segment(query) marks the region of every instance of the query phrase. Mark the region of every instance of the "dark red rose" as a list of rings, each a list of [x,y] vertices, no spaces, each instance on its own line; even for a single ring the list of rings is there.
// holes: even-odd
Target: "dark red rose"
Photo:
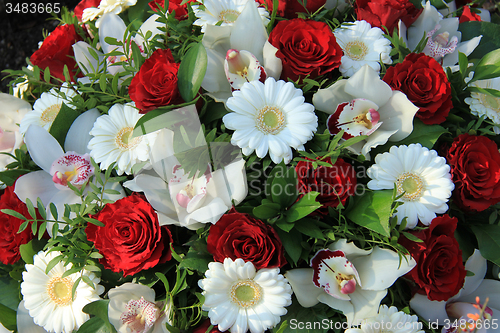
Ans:
[[[465,211],[482,211],[499,202],[500,202],[500,155],[496,143],[484,136],[472,136],[466,133],[456,137],[449,150],[446,157],[451,169],[452,179],[455,185],[455,189],[453,193],[453,197],[457,204]]]
[[[426,294],[429,300],[436,301],[445,301],[456,294],[463,286],[466,274],[462,259],[462,254],[457,241],[454,236],[454,232],[456,228],[458,220],[447,215],[434,218],[428,228],[417,232],[409,232],[424,242],[415,242],[408,240],[405,236],[401,236],[399,241],[410,253],[415,260],[417,264],[406,276],[415,282],[420,289],[419,291]]]
[[[285,265],[284,250],[282,243],[274,229],[269,225],[265,224],[261,221],[250,216],[250,215],[238,212],[233,208],[228,213],[224,214],[218,222],[210,227],[207,243],[207,249],[213,256],[215,261],[223,262],[225,258],[230,258],[233,260],[240,258],[253,263],[256,269],[267,268],[281,267]]]
[[[142,65],[140,69],[133,78],[129,87],[129,93],[130,97],[141,111],[141,113],[146,113],[161,106],[183,103],[177,84],[178,79],[177,75],[179,64],[175,63],[174,59],[170,50],[157,49]]]
[[[83,0],[79,2],[79,3],[74,9],[74,13],[75,15],[81,23],[82,19],[83,11],[88,8],[92,8],[92,7],[96,8],[99,6],[100,2],[100,0]]]
[[[100,261],[106,269],[110,269],[115,272],[123,272],[124,276],[133,275],[141,271],[154,267],[171,259],[170,243],[172,243],[172,236],[167,226],[160,226],[157,214],[149,203],[139,195],[132,195],[119,200],[112,204],[108,204],[98,213],[90,217],[105,223],[103,227],[89,223],[86,230],[88,240],[94,242],[95,246],[104,257]]]
[[[318,166],[315,170],[311,162],[299,161],[295,169],[298,177],[298,182],[299,192],[304,193],[315,191],[320,193],[316,200],[323,205],[314,213],[326,214],[328,211],[327,207],[337,207],[341,202],[343,206],[350,196],[354,195],[357,183],[354,167],[339,157],[336,162],[331,167],[325,166]],[[327,158],[322,161],[332,164],[330,158]]]
[[[408,0],[356,0],[354,6],[357,20],[364,20],[371,24],[372,27],[380,27],[384,32],[386,31],[382,26],[386,26],[391,36],[395,27],[396,28],[400,19],[408,28],[418,17],[423,9],[418,9]]]
[[[471,11],[469,6],[464,6],[463,9],[463,11],[460,17],[459,22],[460,23],[462,23],[470,21],[481,21],[481,19],[479,15],[474,12]]]
[[[388,68],[383,80],[392,87],[393,90],[398,90],[404,93],[412,103],[419,107],[416,117],[420,118],[426,125],[439,124],[445,121],[450,111],[453,106],[451,98],[451,85],[441,65],[433,58],[422,53],[418,54],[412,53],[405,57],[404,61]]]
[[[285,80],[289,78],[295,81],[300,78],[301,80],[308,76],[312,79],[332,71],[340,66],[341,60],[343,53],[335,38],[329,26],[325,23],[312,20],[296,19],[280,21],[272,31],[269,37],[269,42],[278,49],[275,56],[282,60],[283,70],[280,77]]]
[[[175,11],[175,18],[178,20],[183,20],[188,18],[188,16],[187,3],[181,5],[183,1],[184,0],[170,0],[169,2],[168,13],[173,13],[171,12]],[[159,5],[162,9],[164,5],[164,0],[154,0],[150,2],[149,3],[150,8],[154,11],[158,11],[158,7]],[[195,0],[190,0],[187,2],[192,3],[196,1]]]
[[[20,245],[28,243],[33,237],[31,230],[31,223],[23,232],[18,233],[20,227],[24,220],[19,219],[0,211],[0,261],[4,264],[12,264],[18,261],[21,257],[19,251]],[[0,198],[0,210],[5,209],[13,210],[30,219],[30,216],[26,204],[21,201],[14,192],[15,186],[8,186]]]
[[[43,70],[48,67],[52,76],[65,81],[63,71],[65,65],[67,66],[71,80],[74,81],[74,76],[78,67],[74,59],[73,44],[83,39],[77,34],[74,26],[66,24],[55,27],[57,28],[49,35],[45,39],[42,45],[38,50],[34,52],[30,59],[31,63],[39,67]]]
[[[326,0],[309,0],[302,2],[307,4],[305,8],[304,8],[303,4],[297,0],[279,0],[277,15],[285,18],[290,19],[297,18],[297,13],[314,13],[323,6],[326,2]],[[273,0],[258,0],[259,3],[266,5],[270,14],[273,10]]]

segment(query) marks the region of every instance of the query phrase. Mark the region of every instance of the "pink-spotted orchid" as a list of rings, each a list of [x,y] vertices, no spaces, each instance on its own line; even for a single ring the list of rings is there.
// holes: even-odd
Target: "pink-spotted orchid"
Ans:
[[[346,317],[349,325],[358,325],[362,320],[376,315],[381,301],[387,295],[387,290],[398,278],[411,270],[416,264],[413,258],[406,256],[400,259],[397,253],[391,250],[375,247],[369,250],[362,250],[352,243],[348,243],[344,238],[332,244],[328,249],[318,251],[311,261],[312,269],[302,268],[290,270],[284,274],[291,285],[299,303],[304,307],[311,307],[320,302],[326,304],[332,308],[342,311]]]

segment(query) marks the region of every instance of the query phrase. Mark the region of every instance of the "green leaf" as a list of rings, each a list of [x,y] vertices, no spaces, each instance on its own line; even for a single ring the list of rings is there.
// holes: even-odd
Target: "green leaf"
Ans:
[[[26,264],[33,264],[33,259],[34,255],[41,251],[46,243],[45,239],[43,241],[35,239],[32,239],[31,241],[25,244],[20,245],[19,250],[21,257]]]
[[[313,212],[317,209],[321,207],[320,203],[316,201],[316,197],[320,194],[317,192],[312,191],[312,192],[307,193],[285,213],[287,222],[294,222],[308,215]]]
[[[50,76],[50,71],[49,67],[46,67],[44,71],[44,81],[48,82],[49,83],[50,83],[51,75]]]
[[[4,183],[8,186],[13,186],[18,177],[30,172],[30,170],[19,169],[15,169],[13,170],[7,170],[0,172],[0,181]]]
[[[393,201],[393,190],[380,190],[374,191],[367,192],[363,195],[354,199],[354,203],[352,205],[353,209],[351,209],[346,213],[347,217],[357,224],[387,237],[390,237],[389,223],[389,219],[391,216],[391,209]]]
[[[26,204],[28,211],[28,212],[32,219],[36,220],[37,218],[35,209],[33,204],[29,198],[26,198]]]
[[[0,304],[0,323],[7,329],[12,331],[16,330],[17,326],[16,311],[9,308],[2,304]]]
[[[296,171],[293,167],[287,168],[283,161],[272,170],[276,171],[272,180],[270,191],[273,202],[277,203],[283,208],[287,208],[295,202],[298,196],[297,185],[298,183]]]
[[[294,224],[292,223],[287,222],[284,218],[281,218],[275,222],[275,226],[279,227],[282,230],[286,232],[290,232],[294,227]]]
[[[253,212],[252,212],[254,216],[260,219],[267,219],[272,218],[276,216],[280,213],[280,205],[277,203],[266,203],[253,208]]]
[[[474,75],[472,79],[469,84],[474,81],[487,79],[494,78],[500,76],[500,49],[492,51],[485,55],[479,62],[476,66],[474,70]]]
[[[423,242],[423,240],[408,232],[404,232],[403,230],[402,235],[404,235],[408,240],[419,243],[422,242]]]
[[[49,131],[49,132],[59,143],[63,148],[67,133],[73,122],[79,115],[77,111],[67,106],[63,103]]]
[[[302,248],[300,245],[302,241],[302,234],[298,230],[294,229],[290,230],[290,232],[286,232],[280,229],[275,229],[278,234],[286,252],[295,265],[296,265],[300,257],[302,252]]]
[[[446,129],[439,125],[425,125],[419,118],[414,118],[413,129],[412,133],[406,138],[397,143],[397,145],[408,145],[412,143],[420,143],[424,147],[431,149],[441,135],[448,132]],[[394,145],[394,143],[389,143],[390,146]]]
[[[92,317],[81,326],[76,333],[115,333],[116,331],[112,325],[107,320],[105,321],[99,317]]]
[[[318,239],[325,240],[325,238],[321,230],[315,222],[315,220],[309,219],[303,219],[303,220],[296,222],[294,225],[297,230],[303,234],[313,238]]]
[[[198,92],[206,72],[207,64],[207,54],[204,46],[200,43],[193,43],[193,45],[185,55],[180,64],[178,72],[178,87],[181,95],[184,101],[188,102],[194,99]]]
[[[25,220],[26,222],[27,218],[23,216],[23,215],[16,211],[9,209],[2,209],[1,212],[5,214],[10,215],[19,219],[24,220]]]
[[[188,116],[183,114],[179,112],[169,112],[169,109],[162,108],[158,108],[147,113],[139,119],[134,128],[133,137],[135,137],[147,134],[163,128],[167,128],[172,129],[179,123],[185,120],[189,119]]]
[[[472,225],[471,227],[478,241],[478,246],[482,256],[486,259],[489,260],[497,265],[500,265],[500,225]]]
[[[488,53],[499,48],[500,48],[500,25],[493,23],[489,22],[470,21],[459,24],[459,30],[462,34],[461,42],[466,41],[478,36],[482,35],[481,41],[474,51],[467,57],[470,59],[481,59]]]
[[[468,61],[467,57],[464,53],[460,52],[459,53],[459,68],[463,78],[466,76],[466,73],[468,65]]]
[[[0,278],[0,304],[12,310],[17,311],[20,300],[19,296],[20,294],[20,286],[18,282],[7,276],[5,276]]]

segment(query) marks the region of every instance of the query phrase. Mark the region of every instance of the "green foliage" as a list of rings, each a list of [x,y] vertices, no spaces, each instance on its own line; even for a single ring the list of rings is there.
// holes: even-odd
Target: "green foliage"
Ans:
[[[96,317],[92,318],[94,320],[93,323],[88,325],[88,329],[87,327],[80,328],[78,331],[79,333],[86,332],[99,332],[99,330],[103,332],[116,333],[116,331],[109,321],[108,316],[108,308],[109,300],[99,300],[88,304],[83,307],[83,312]],[[91,328],[96,330],[90,330]],[[96,318],[100,320],[94,319]]]
[[[481,254],[485,259],[489,260],[497,265],[500,265],[500,225],[495,225],[489,224],[487,225],[472,225],[471,228],[475,235],[477,239],[479,248]]]
[[[477,36],[482,35],[481,41],[474,51],[470,54],[469,59],[481,59],[488,53],[499,48],[500,48],[500,25],[490,22],[470,21],[459,24],[459,30],[462,34],[461,41],[467,41]]]
[[[200,43],[193,43],[183,58],[179,67],[178,76],[178,85],[179,91],[183,99],[187,102],[189,102],[193,100],[200,90],[201,84],[205,75],[207,67],[207,54],[204,46]]]

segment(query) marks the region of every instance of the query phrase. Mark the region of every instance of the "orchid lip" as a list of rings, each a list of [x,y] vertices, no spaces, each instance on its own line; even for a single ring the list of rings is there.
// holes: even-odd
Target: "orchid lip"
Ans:
[[[50,174],[52,175],[52,179],[57,187],[67,188],[69,183],[78,188],[80,188],[94,173],[94,168],[91,163],[89,154],[80,155],[74,152],[66,152],[53,163],[50,169]]]

